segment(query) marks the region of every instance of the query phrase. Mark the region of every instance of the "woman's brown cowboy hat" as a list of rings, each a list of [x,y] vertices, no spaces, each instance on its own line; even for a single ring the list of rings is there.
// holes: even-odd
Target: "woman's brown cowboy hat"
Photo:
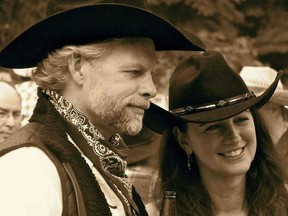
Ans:
[[[207,51],[200,53],[191,55],[178,64],[170,80],[169,93],[169,112],[152,103],[149,109],[145,112],[144,119],[144,124],[158,133],[162,133],[168,125],[174,121],[181,120],[198,123],[204,123],[217,121],[226,119],[238,114],[252,107],[260,108],[268,101],[273,94],[280,78],[284,74],[280,71],[272,84],[268,87],[264,93],[256,97],[254,93],[249,91],[246,85],[240,75],[234,71],[227,63],[224,58],[219,52],[213,51]]]
[[[166,20],[155,14],[147,10],[145,0],[111,0],[107,1],[99,0],[53,0],[48,3],[47,12],[47,17],[29,28],[17,37],[4,48],[0,53],[0,65],[4,67],[13,68],[22,68],[35,67],[41,61],[51,52],[66,45],[80,45],[115,37],[145,37],[153,39],[157,50],[191,50],[200,51],[204,50],[204,46],[200,39],[189,32],[178,29]]]

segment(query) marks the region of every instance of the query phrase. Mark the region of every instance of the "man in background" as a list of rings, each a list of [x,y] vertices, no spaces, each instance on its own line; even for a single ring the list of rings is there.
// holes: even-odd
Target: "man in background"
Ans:
[[[0,81],[0,143],[4,141],[6,139],[21,126],[21,100],[20,96],[16,90],[13,86],[3,81]]]

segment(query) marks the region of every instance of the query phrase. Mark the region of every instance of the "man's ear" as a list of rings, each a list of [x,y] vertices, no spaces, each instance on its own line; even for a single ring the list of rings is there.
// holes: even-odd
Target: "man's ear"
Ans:
[[[84,80],[84,75],[82,71],[82,68],[81,55],[79,55],[73,54],[68,60],[68,68],[72,78],[76,84],[81,85],[83,84]]]
[[[181,131],[178,127],[174,127],[172,130],[172,132],[181,148],[187,153],[187,155],[192,153],[191,147],[190,146],[187,140],[186,134]]]

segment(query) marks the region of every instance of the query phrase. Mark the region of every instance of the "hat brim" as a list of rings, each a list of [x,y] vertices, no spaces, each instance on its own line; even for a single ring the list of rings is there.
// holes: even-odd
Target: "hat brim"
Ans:
[[[280,90],[276,88],[275,92],[274,93],[270,99],[269,101],[282,105],[288,105],[288,90],[284,89],[282,90],[281,88]],[[256,95],[261,94],[265,91],[265,89],[261,87],[250,87],[248,88],[256,93]]]
[[[23,68],[34,67],[47,56],[50,52],[60,48],[66,45],[80,45],[94,42],[108,38],[119,37],[145,37],[153,39],[157,51],[166,50],[190,50],[201,51],[205,49],[204,45],[200,39],[191,33],[180,30],[162,18],[151,12],[138,8],[126,5],[103,3],[102,4],[92,5],[76,8],[58,13],[44,19],[26,30],[4,48],[0,53],[0,65],[10,68]]]
[[[270,100],[272,102],[282,105],[287,106],[288,104],[288,90],[282,90],[280,91],[275,91],[275,92]]]
[[[145,111],[144,120],[144,124],[152,130],[158,133],[163,133],[164,131],[173,121],[182,120],[195,123],[205,123],[219,121],[232,117],[252,107],[259,109],[270,99],[274,92],[277,86],[279,80],[283,74],[283,72],[279,72],[273,83],[269,87],[264,93],[257,97],[252,98],[248,100],[235,104],[222,107],[207,111],[200,112],[186,115],[178,116],[174,115],[171,113],[152,103],[149,109]]]

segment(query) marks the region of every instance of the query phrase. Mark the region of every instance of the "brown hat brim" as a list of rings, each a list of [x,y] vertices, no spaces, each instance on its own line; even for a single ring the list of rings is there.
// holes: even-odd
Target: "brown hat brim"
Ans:
[[[179,116],[174,115],[170,112],[167,111],[156,105],[151,103],[151,105],[149,109],[145,111],[144,120],[144,124],[152,130],[158,133],[163,133],[166,128],[174,122],[172,121],[182,120],[195,123],[205,123],[219,121],[232,117],[252,107],[254,107],[258,109],[262,107],[272,96],[277,86],[279,80],[283,74],[282,70],[278,74],[274,81],[264,93],[257,97],[251,98],[245,101],[231,105],[229,105],[211,110],[207,111],[199,112],[191,114]]]
[[[138,8],[126,5],[102,3],[103,4],[92,5],[76,8],[58,13],[44,19],[26,30],[4,48],[0,53],[0,65],[4,67],[13,68],[24,68],[35,67],[41,61],[46,58],[49,53],[66,45],[78,45],[91,43],[108,38],[121,37],[145,37],[153,39],[156,50],[191,50],[200,51],[205,49],[204,45],[200,39],[191,33],[180,30],[162,18],[151,12]]]

